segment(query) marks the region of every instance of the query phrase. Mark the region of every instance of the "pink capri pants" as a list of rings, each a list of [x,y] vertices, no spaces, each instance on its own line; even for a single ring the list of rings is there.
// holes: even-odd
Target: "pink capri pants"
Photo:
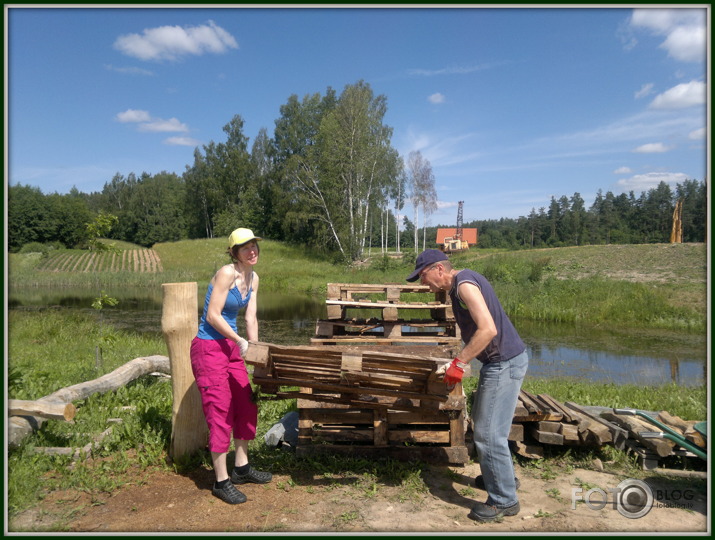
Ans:
[[[208,340],[195,337],[192,342],[190,352],[192,370],[201,395],[203,411],[207,422],[209,434],[209,451],[219,453],[225,453],[229,450],[232,432],[235,439],[250,440],[255,439],[257,422],[257,407],[252,398],[252,390],[246,368],[238,345],[230,339]]]

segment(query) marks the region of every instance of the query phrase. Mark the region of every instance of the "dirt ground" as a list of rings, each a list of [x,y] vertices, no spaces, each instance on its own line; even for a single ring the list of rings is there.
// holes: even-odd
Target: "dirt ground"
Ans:
[[[374,490],[358,487],[354,478],[333,479],[297,471],[291,475],[277,474],[270,484],[240,486],[249,499],[246,503],[234,506],[225,504],[210,493],[214,472],[202,467],[185,475],[164,471],[137,474],[127,485],[111,494],[94,495],[78,492],[52,492],[37,507],[18,516],[10,523],[9,532],[53,530],[71,533],[111,534],[124,533],[271,533],[415,533],[438,535],[456,533],[611,533],[616,532],[705,533],[710,531],[707,493],[703,482],[695,482],[690,478],[665,479],[658,474],[646,479],[654,495],[654,507],[641,518],[628,510],[624,515],[615,507],[612,491],[626,478],[597,470],[571,468],[552,479],[543,479],[536,469],[516,466],[521,481],[520,496],[521,512],[500,522],[480,524],[466,517],[475,500],[485,500],[486,493],[474,487],[473,480],[479,472],[479,464],[471,462],[464,466],[431,465],[424,472],[424,480],[430,492],[407,496],[401,487],[380,485]],[[602,495],[585,496],[595,486],[607,494],[608,504],[599,510]],[[572,503],[572,490],[580,487],[587,502]]]

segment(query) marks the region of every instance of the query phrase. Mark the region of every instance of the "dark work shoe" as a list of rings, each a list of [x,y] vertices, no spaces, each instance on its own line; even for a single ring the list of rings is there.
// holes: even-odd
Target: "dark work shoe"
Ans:
[[[520,505],[518,501],[514,505],[507,507],[501,508],[486,504],[486,503],[477,502],[468,515],[469,518],[480,522],[490,522],[506,516],[514,516],[518,514],[520,510]]]
[[[231,481],[235,484],[253,483],[262,484],[269,483],[272,479],[272,475],[270,472],[260,471],[250,467],[247,473],[243,474],[238,474],[234,468],[231,474]]]
[[[247,498],[243,493],[236,489],[232,482],[226,482],[225,486],[221,488],[217,487],[215,483],[212,490],[212,494],[229,504],[240,504],[246,502]]]
[[[478,475],[475,479],[475,486],[479,489],[486,490],[483,475]],[[519,490],[520,486],[520,482],[518,478],[516,476],[515,479],[516,489]]]

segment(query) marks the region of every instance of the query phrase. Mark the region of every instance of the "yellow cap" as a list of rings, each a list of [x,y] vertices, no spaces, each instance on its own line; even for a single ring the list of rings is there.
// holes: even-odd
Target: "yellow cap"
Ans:
[[[229,237],[229,249],[237,245],[241,245],[253,240],[261,240],[261,237],[256,237],[250,229],[243,228],[239,228],[234,230]]]

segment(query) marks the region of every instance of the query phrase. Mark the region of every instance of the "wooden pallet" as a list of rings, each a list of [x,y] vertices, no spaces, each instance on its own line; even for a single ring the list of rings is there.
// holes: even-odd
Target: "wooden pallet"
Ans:
[[[431,293],[428,286],[419,285],[387,284],[363,284],[327,283],[327,316],[329,320],[346,320],[347,309],[371,309],[380,310],[383,321],[399,321],[399,311],[429,310],[431,319],[443,321],[454,319],[451,303],[445,291]],[[406,301],[403,295],[409,293],[417,293],[431,298],[420,301]]]
[[[417,400],[410,400],[409,410],[400,410],[382,407],[369,408],[327,401],[321,393],[304,388],[305,395],[316,399],[298,399],[299,427],[298,442],[295,455],[302,456],[321,454],[339,454],[372,458],[387,457],[409,460],[419,459],[430,463],[457,464],[463,465],[469,461],[469,450],[466,443],[465,401],[461,397],[462,390],[455,388],[451,409],[422,408]]]
[[[264,394],[273,394],[282,399],[306,397],[303,390],[296,390],[295,386],[321,392],[310,399],[353,405],[364,405],[368,407],[410,409],[415,407],[409,400],[420,401],[416,407],[452,409],[463,406],[464,396],[449,392],[441,378],[435,373],[437,368],[452,360],[375,351],[347,352],[337,348],[318,346],[281,346],[267,343],[251,342],[245,361],[254,366],[253,381]]]
[[[336,345],[343,343],[425,344],[440,345],[458,345],[461,341],[459,330],[454,321],[436,321],[431,319],[386,321],[374,318],[370,319],[362,319],[355,318],[347,320],[318,320],[316,324],[315,336],[311,339],[311,344]]]

